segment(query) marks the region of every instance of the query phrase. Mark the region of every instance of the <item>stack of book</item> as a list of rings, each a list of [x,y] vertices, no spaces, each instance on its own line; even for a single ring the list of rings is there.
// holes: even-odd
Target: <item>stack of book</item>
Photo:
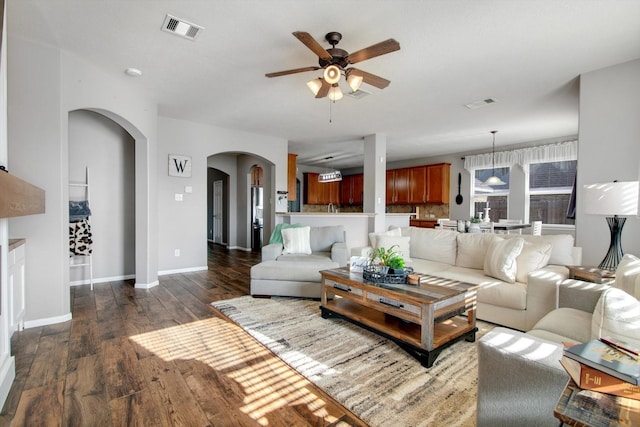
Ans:
[[[640,349],[624,341],[615,338],[603,337],[598,340],[594,340],[564,349],[561,363],[576,384],[581,388],[633,399],[640,400]]]

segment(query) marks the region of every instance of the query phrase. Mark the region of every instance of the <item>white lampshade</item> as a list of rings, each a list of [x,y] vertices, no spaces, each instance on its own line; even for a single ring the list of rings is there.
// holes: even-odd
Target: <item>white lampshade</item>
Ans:
[[[610,216],[618,215],[623,216],[638,215],[639,181],[633,181],[631,182],[613,182],[589,184],[584,185],[582,195],[584,212],[588,214]]]
[[[347,82],[350,87],[354,92],[358,90],[363,81],[363,77],[354,73],[349,73],[349,74],[347,78]]]
[[[330,84],[334,84],[338,82],[341,76],[340,70],[337,66],[333,65],[327,67],[324,72],[324,78],[326,82]]]
[[[317,78],[307,82],[307,85],[314,95],[317,95],[319,91],[322,86],[322,80],[321,78]]]
[[[504,185],[507,184],[498,177],[494,175],[492,175],[483,183],[484,185],[493,186],[502,185]]]
[[[343,98],[343,94],[340,88],[336,83],[335,85],[331,87],[328,93],[328,97],[331,101],[335,101],[339,100]]]

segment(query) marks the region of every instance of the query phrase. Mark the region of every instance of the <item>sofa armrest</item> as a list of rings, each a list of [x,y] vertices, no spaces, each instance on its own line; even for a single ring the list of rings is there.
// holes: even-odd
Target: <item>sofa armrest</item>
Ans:
[[[561,345],[506,328],[497,327],[478,341],[478,381],[477,404],[477,427],[514,426],[558,426],[558,421],[553,414],[554,408],[569,378],[559,362],[563,350]]]
[[[337,263],[341,267],[347,266],[349,263],[349,250],[346,243],[341,242],[337,242],[332,245],[331,250],[331,257],[332,261]]]
[[[526,301],[526,313],[525,330],[528,331],[545,315],[558,307],[558,290],[560,283],[568,277],[568,270],[565,266],[547,265],[546,267],[533,271],[528,274],[528,279]]]
[[[576,309],[590,313],[594,312],[597,303],[603,291],[610,287],[605,284],[598,284],[572,279],[566,279],[560,285],[558,291],[558,307],[566,307]]]
[[[262,261],[274,260],[282,254],[283,244],[279,243],[271,243],[273,244],[268,244],[262,247],[261,254],[262,252]]]

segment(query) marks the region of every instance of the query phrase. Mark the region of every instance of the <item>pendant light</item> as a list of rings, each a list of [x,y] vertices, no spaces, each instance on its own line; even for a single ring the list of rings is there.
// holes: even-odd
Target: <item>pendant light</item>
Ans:
[[[500,179],[500,178],[496,176],[495,171],[495,135],[498,131],[496,130],[489,132],[493,134],[492,155],[492,175],[484,183],[484,185],[492,186],[505,185],[507,184]]]

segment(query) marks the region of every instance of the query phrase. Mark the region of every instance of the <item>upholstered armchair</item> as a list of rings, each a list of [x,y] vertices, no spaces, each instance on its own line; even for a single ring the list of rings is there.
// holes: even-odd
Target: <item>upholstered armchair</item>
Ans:
[[[559,287],[558,308],[547,314],[528,333],[497,327],[478,341],[478,376],[477,427],[515,426],[556,426],[560,423],[553,415],[554,408],[569,378],[566,372],[559,362],[563,353],[563,343],[581,343],[607,335],[616,336],[626,341],[640,344],[640,260],[632,255],[625,255],[616,273],[616,281],[608,285],[601,285],[574,280],[566,280]]]

